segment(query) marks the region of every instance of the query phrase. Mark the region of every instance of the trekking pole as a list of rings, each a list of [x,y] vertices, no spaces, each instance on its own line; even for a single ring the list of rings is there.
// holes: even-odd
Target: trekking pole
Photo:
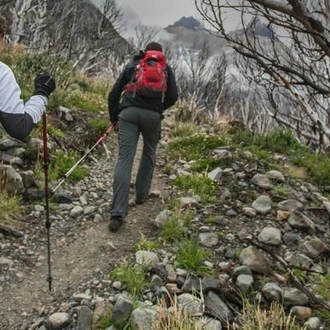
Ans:
[[[51,264],[51,260],[50,237],[50,231],[51,223],[49,215],[49,182],[48,177],[49,159],[48,154],[47,131],[47,124],[46,113],[44,113],[43,116],[43,162],[45,182],[45,193],[46,215],[46,220],[45,224],[47,232],[47,249],[48,259],[47,257],[48,263],[48,275],[47,280],[49,284],[49,291],[51,291],[52,285]]]
[[[51,197],[56,191],[66,180],[77,167],[90,153],[94,148],[106,138],[109,134],[113,132],[117,124],[118,123],[113,123],[91,148],[87,151],[85,155],[75,164],[72,167],[62,178],[55,188],[54,187],[51,191]]]

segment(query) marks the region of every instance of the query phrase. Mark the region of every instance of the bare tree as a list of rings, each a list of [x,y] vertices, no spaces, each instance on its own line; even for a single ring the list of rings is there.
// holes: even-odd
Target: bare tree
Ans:
[[[51,22],[57,23],[57,26],[53,26],[48,32],[52,40],[51,45],[56,49],[56,53],[60,53],[64,55],[83,71],[88,72],[101,65],[107,61],[107,57],[114,53],[121,54],[127,50],[122,48],[125,43],[118,33],[116,28],[120,28],[122,17],[122,12],[118,9],[114,0],[105,0],[100,10],[96,9],[94,5],[86,1],[83,7],[80,0],[71,0],[70,2],[64,1],[56,1],[50,9],[51,17]]]
[[[91,1],[83,0],[59,0],[55,1],[45,0],[30,0],[26,1],[18,0],[13,0],[10,2],[1,2],[0,9],[10,13],[9,21],[11,22],[10,36],[12,41],[22,43],[29,49],[40,52],[47,52],[72,61],[76,67],[83,71],[88,73],[100,71],[100,67],[104,70],[107,65],[112,64],[107,60],[115,55],[117,56],[113,65],[119,64],[117,58],[122,58],[127,51],[127,42],[122,38],[118,32],[122,23],[122,12],[117,6],[115,0],[104,0],[103,5],[99,8],[94,5]]]
[[[292,128],[299,134],[304,131],[316,143],[323,147],[329,147],[330,129],[328,128],[329,118],[328,110],[330,103],[330,72],[329,68],[330,46],[330,33],[329,26],[330,6],[328,0],[291,0],[285,1],[263,0],[195,0],[196,7],[206,21],[220,37],[225,38],[236,53],[241,55],[240,66],[246,78],[265,91],[264,95],[268,95],[268,100],[264,108],[265,113],[271,116],[280,124]],[[239,14],[242,30],[235,33],[227,31],[225,18],[233,14]],[[278,103],[281,99],[283,109],[279,110]]]
[[[135,26],[134,31],[133,42],[137,49],[140,50],[144,49],[147,44],[152,41],[158,40],[158,35],[161,29],[159,27],[153,26],[149,26],[139,23],[139,24]]]
[[[220,114],[222,113],[221,108],[223,105],[223,98],[225,95],[226,61],[225,57],[221,55],[211,54],[210,46],[206,38],[204,41],[195,39],[191,48],[186,48],[180,49],[181,56],[175,60],[181,64],[176,63],[175,71],[180,91],[181,98],[184,104],[185,112],[184,116],[195,121],[201,121],[205,116],[210,120],[217,120]]]
[[[45,24],[46,12],[46,0],[30,0],[26,1],[20,0],[16,0],[14,1],[2,1],[0,7],[4,12],[11,13],[8,15],[7,13],[6,17],[10,23],[9,39],[15,43],[25,43],[28,39],[38,40],[39,43],[42,38],[41,34],[42,32],[42,28]]]

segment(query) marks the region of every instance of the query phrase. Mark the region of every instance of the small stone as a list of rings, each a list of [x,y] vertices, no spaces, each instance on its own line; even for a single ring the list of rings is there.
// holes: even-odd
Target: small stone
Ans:
[[[287,220],[289,217],[290,216],[290,212],[281,210],[278,210],[277,213],[277,217],[276,217],[278,221],[280,221]]]
[[[295,316],[298,320],[305,320],[310,317],[312,313],[312,309],[308,307],[302,306],[295,306],[291,308],[291,314]]]

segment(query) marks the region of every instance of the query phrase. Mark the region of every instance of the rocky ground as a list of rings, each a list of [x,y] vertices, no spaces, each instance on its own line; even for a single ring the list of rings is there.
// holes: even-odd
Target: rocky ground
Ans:
[[[152,240],[157,238],[158,230],[169,218],[170,212],[164,202],[175,191],[171,184],[177,175],[189,175],[191,164],[182,160],[174,165],[170,175],[164,176],[159,165],[152,185],[155,196],[142,205],[132,206],[123,229],[114,234],[108,231],[109,210],[112,176],[116,153],[116,140],[114,135],[107,140],[110,157],[94,156],[97,161],[87,163],[92,172],[89,177],[75,185],[64,184],[64,191],[73,197],[73,202],[52,208],[50,214],[51,221],[52,291],[48,291],[45,211],[43,202],[23,206],[22,212],[23,217],[15,221],[15,228],[24,235],[20,238],[7,233],[0,235],[0,286],[1,296],[0,329],[20,330],[71,329],[84,330],[97,329],[95,317],[110,308],[114,317],[123,318],[131,317],[131,329],[150,329],[149,325],[156,312],[152,307],[159,295],[173,297],[174,292],[179,294],[179,303],[186,307],[190,314],[200,317],[201,329],[208,330],[224,329],[227,321],[231,322],[233,329],[242,329],[239,310],[243,306],[239,292],[248,293],[265,307],[275,300],[283,303],[287,312],[291,311],[307,329],[330,329],[329,321],[321,317],[319,311],[329,311],[329,304],[321,297],[318,276],[329,271],[330,232],[329,225],[330,202],[316,187],[301,180],[291,178],[278,171],[269,171],[261,161],[246,153],[244,159],[231,147],[214,150],[213,157],[230,159],[230,166],[215,170],[207,175],[219,184],[216,194],[218,200],[206,205],[202,203],[200,197],[192,194],[178,194],[183,208],[189,208],[197,212],[188,231],[196,233],[202,246],[211,252],[205,266],[215,269],[214,276],[201,279],[177,267],[172,250],[167,245],[157,252],[138,251],[135,255],[136,263],[147,259],[153,267],[151,274],[155,286],[143,295],[143,308],[133,309],[134,303],[120,282],[109,280],[108,273],[118,261],[133,254],[135,243],[144,235]],[[286,163],[288,159],[278,155],[276,161]],[[202,291],[203,295],[198,297],[192,293]],[[329,290],[329,282],[321,288]]]
[[[51,243],[51,261],[52,289],[50,293],[48,283],[47,240],[45,205],[43,201],[24,205],[20,216],[8,223],[9,227],[17,230],[22,237],[5,233],[0,234],[1,255],[0,260],[0,290],[1,294],[0,329],[12,330],[21,329],[26,329],[31,325],[31,321],[37,318],[54,305],[76,293],[84,283],[96,281],[103,277],[107,278],[107,274],[113,265],[124,256],[130,254],[134,245],[143,234],[152,235],[154,231],[149,219],[159,213],[162,208],[162,201],[159,197],[156,204],[152,199],[139,207],[132,207],[126,221],[124,228],[117,233],[110,233],[107,227],[109,219],[109,204],[111,199],[112,177],[116,154],[116,135],[111,135],[106,142],[110,151],[108,158],[99,153],[93,154],[98,163],[90,161],[88,165],[91,171],[91,175],[81,182],[71,187],[66,181],[59,191],[65,191],[68,196],[73,197],[73,203],[65,204],[60,204],[58,208],[50,210],[51,227],[50,231]],[[155,189],[164,191],[164,183],[160,173],[156,172],[153,184]],[[132,198],[135,190],[132,189]]]

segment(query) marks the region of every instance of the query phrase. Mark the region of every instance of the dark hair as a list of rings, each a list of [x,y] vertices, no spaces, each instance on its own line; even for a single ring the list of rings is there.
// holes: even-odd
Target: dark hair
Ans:
[[[0,35],[5,35],[6,33],[7,26],[6,21],[4,17],[5,16],[0,15]]]
[[[148,43],[145,49],[145,51],[152,50],[158,51],[162,52],[162,45],[160,43],[156,42],[152,42]]]

